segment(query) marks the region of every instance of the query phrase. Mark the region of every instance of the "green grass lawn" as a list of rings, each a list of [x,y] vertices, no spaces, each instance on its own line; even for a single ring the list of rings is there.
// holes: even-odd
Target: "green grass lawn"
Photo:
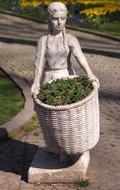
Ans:
[[[117,36],[120,37],[120,22],[115,22],[117,23],[104,23],[104,24],[100,26],[99,31],[101,31],[105,33],[109,34],[113,36]]]
[[[22,110],[24,106],[25,100],[20,89],[17,86],[7,75],[0,70],[0,125],[10,120],[11,119],[18,113]]]
[[[112,23],[106,23],[102,24],[98,27],[88,27],[88,29],[92,29],[99,32],[104,32],[102,33],[108,34],[112,36],[115,36],[120,37],[120,22],[114,22]]]

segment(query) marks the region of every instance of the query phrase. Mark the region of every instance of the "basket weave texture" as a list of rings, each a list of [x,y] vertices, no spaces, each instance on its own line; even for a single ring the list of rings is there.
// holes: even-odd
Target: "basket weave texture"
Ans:
[[[39,119],[40,124],[42,128],[47,147],[49,151],[59,154],[63,154],[76,155],[84,152],[91,149],[92,148],[96,145],[99,139],[99,109],[98,94],[98,90],[95,86],[91,93],[84,99],[76,103],[70,104],[71,105],[57,106],[53,106],[42,103],[39,99],[35,99],[35,110]]]

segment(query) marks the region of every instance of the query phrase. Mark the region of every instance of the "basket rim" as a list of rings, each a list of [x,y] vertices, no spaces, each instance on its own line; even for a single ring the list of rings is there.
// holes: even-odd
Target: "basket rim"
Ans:
[[[57,111],[62,110],[66,110],[70,109],[75,108],[84,104],[94,97],[94,96],[98,91],[98,89],[96,85],[93,85],[93,89],[88,96],[84,98],[84,99],[74,103],[63,105],[59,105],[55,106],[47,104],[46,104],[42,102],[37,98],[34,96],[33,97],[36,103],[44,108],[48,109],[49,110],[55,110],[55,111],[59,110]]]

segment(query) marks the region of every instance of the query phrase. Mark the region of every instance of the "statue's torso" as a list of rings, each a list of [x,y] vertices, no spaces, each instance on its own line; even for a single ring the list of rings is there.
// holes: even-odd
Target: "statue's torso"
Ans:
[[[47,45],[46,46],[45,56],[46,60],[47,67],[49,70],[54,69],[52,70],[56,69],[54,70],[59,69],[63,69],[67,68],[67,49],[66,51],[63,39],[63,36],[57,37],[55,37],[51,36],[49,40]]]
[[[66,45],[65,47],[65,42],[63,36],[58,37],[58,38],[51,36],[50,35],[49,40],[47,36],[45,36],[43,37],[44,45],[44,56],[45,60],[44,69],[44,74],[41,82],[44,83],[48,82],[52,80],[54,80],[58,78],[67,77],[70,75],[72,75],[76,73],[72,70],[70,60],[70,56],[72,51],[73,43],[73,38],[74,36],[68,34],[67,36],[66,34]]]

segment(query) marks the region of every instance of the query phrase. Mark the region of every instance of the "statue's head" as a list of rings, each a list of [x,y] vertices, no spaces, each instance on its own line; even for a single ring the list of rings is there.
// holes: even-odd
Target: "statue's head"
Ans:
[[[49,19],[49,23],[53,32],[56,31],[61,31],[65,26],[66,21],[67,17],[67,9],[65,5],[63,3],[59,2],[55,2],[51,3],[48,7]]]

